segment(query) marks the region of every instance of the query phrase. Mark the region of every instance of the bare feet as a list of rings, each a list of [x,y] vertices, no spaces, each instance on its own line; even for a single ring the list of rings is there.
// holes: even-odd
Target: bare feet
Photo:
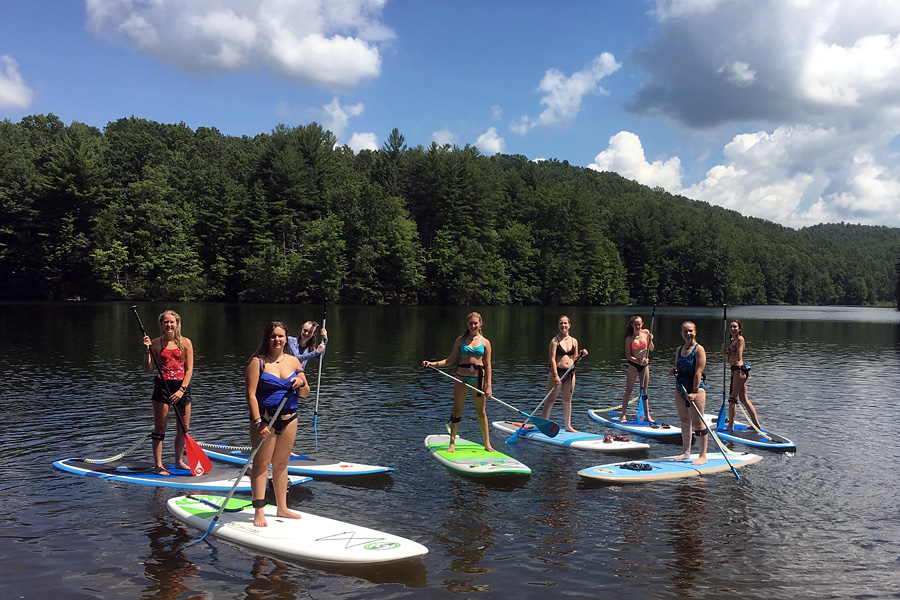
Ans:
[[[267,521],[263,511],[263,509],[256,509],[254,517],[254,526],[259,527],[267,527]]]
[[[178,467],[187,470],[191,470],[191,468],[189,465],[182,461],[179,461],[177,464]]]
[[[448,446],[447,452],[455,452],[455,442],[450,442]]]
[[[707,463],[707,459],[705,455],[700,457],[699,457],[691,463],[694,465],[703,465]]]
[[[171,474],[165,467],[158,465],[154,467],[153,472],[158,475],[163,476],[170,476]]]
[[[627,416],[623,414],[620,418],[620,423],[626,423],[627,421]]]
[[[298,519],[302,519],[301,515],[297,513],[286,508],[278,508],[277,513],[276,511],[276,516],[283,518]]]
[[[488,444],[489,445],[485,445],[484,447],[487,452],[492,452],[496,451],[492,448],[492,446]]]
[[[578,431],[572,427],[571,426],[567,426],[566,429],[569,432],[574,433],[578,433]]]
[[[690,454],[688,453],[683,453],[680,455],[676,456],[671,460],[678,461],[684,460],[690,458]]]

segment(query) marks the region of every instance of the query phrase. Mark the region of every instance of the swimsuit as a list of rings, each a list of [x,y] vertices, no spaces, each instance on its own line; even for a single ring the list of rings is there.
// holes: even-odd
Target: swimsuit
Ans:
[[[636,350],[643,349],[648,347],[648,342],[645,338],[643,341],[639,337],[635,337],[631,344],[631,349]]]
[[[155,379],[152,401],[169,405],[171,395],[182,387],[185,371],[185,366],[179,348],[171,349],[165,348],[158,353],[158,364],[165,379],[160,379],[159,374]],[[175,405],[181,415],[185,414],[185,406],[191,403],[191,393],[189,385]]]
[[[556,357],[557,363],[563,356],[575,356],[575,349],[574,344],[570,351],[564,350],[558,342],[557,344],[556,353]]]
[[[471,374],[477,371],[477,375],[459,376],[468,384],[481,390],[484,386],[484,366],[479,364],[469,363],[460,363],[457,369],[467,369]],[[460,344],[460,356],[470,356],[478,358],[484,357],[485,352],[484,339],[482,335],[482,341],[478,346],[472,347],[462,341]]]
[[[683,345],[677,350],[676,371],[676,388],[685,399],[687,403],[686,397],[690,388],[692,388],[695,374],[695,359],[694,355],[699,344],[695,344],[688,356],[682,356]],[[706,389],[701,375],[701,380],[698,389]]]
[[[257,387],[256,394],[261,420],[268,424],[274,415],[285,396],[287,397],[279,419],[275,425],[275,433],[280,434],[286,425],[297,418],[298,397],[293,389],[292,382],[303,369],[297,370],[288,377],[283,379],[271,373],[264,371],[264,363],[262,358],[258,358],[260,365],[260,375]],[[288,418],[283,418],[288,415],[293,415]]]

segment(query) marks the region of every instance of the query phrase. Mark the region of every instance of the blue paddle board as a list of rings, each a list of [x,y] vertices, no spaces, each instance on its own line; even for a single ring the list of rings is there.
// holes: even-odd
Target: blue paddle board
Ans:
[[[752,426],[736,420],[733,431],[716,428],[715,431],[720,439],[741,443],[759,449],[788,452],[794,452],[797,448],[795,443],[784,437],[764,429],[760,429],[764,436],[757,432]],[[705,415],[705,419],[710,426],[716,427],[718,418],[711,415]]]
[[[731,469],[721,453],[707,453],[708,462],[703,465],[693,465],[692,461],[697,458],[696,453],[687,459],[677,460],[671,457],[638,461],[630,461],[591,467],[577,472],[581,477],[590,481],[619,484],[644,483],[677,479],[730,471]],[[759,462],[763,458],[757,454],[743,453],[736,455],[729,454],[728,458],[735,469]]]
[[[226,492],[231,490],[240,471],[239,469],[227,469],[217,470],[198,476],[193,476],[191,471],[170,466],[165,467],[172,475],[160,475],[155,473],[153,464],[148,462],[128,461],[115,461],[102,464],[89,463],[79,459],[71,458],[53,462],[53,466],[68,473],[111,481],[122,482],[140,485],[188,490]],[[236,492],[250,493],[250,478],[245,476],[237,487]],[[290,484],[300,484],[311,480],[310,477],[289,476]]]
[[[681,440],[681,431],[680,424],[671,425],[661,422],[652,425],[646,421],[629,420],[625,422],[619,422],[619,411],[611,411],[589,410],[589,416],[596,421],[606,426],[624,431],[644,438],[676,442]]]

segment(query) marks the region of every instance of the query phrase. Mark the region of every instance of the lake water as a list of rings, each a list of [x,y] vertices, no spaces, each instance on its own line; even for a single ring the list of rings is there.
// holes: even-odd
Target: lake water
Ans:
[[[729,308],[727,316],[742,320],[752,372],[749,391],[765,426],[797,442],[796,455],[765,453],[762,462],[742,470],[739,484],[731,473],[632,487],[596,487],[580,482],[578,469],[624,458],[522,442],[510,448],[496,432],[493,444],[533,467],[533,476],[517,486],[496,485],[455,476],[430,459],[422,444],[425,435],[442,432],[450,411],[451,383],[419,365],[421,359],[446,357],[469,309],[424,307],[328,307],[330,341],[319,390],[318,455],[396,468],[390,477],[354,483],[315,481],[295,488],[288,499],[298,509],[394,533],[424,543],[431,551],[414,567],[346,573],[289,564],[217,541],[182,547],[199,533],[183,528],[166,510],[164,501],[178,493],[57,473],[50,463],[64,457],[105,457],[122,451],[152,430],[151,379],[141,372],[141,336],[127,304],[58,303],[54,304],[0,304],[0,357],[4,386],[0,401],[6,421],[2,447],[3,534],[0,538],[0,581],[6,598],[68,599],[409,598],[712,598],[900,598],[900,447],[895,424],[900,382],[900,313],[892,309],[760,307]],[[197,440],[247,445],[242,372],[268,320],[285,320],[293,335],[305,319],[321,317],[321,306],[174,304],[196,349],[192,434]],[[547,348],[560,310],[541,308],[483,308],[484,330],[494,347],[495,395],[529,412],[545,394]],[[604,432],[586,413],[616,403],[624,388],[623,334],[630,308],[567,308],[573,334],[591,353],[579,368],[573,422],[582,431]],[[699,341],[714,355],[723,338],[723,309],[658,309],[654,325],[657,351],[652,356],[650,394],[655,419],[677,423],[668,370],[684,319],[696,321]],[[709,405],[715,412],[722,399],[723,364],[714,359],[708,368]],[[315,453],[311,408],[302,413],[296,450]],[[480,438],[470,402],[459,433],[477,442]],[[141,304],[138,309],[152,332],[162,304]],[[650,457],[675,455],[680,447],[651,441]],[[489,420],[507,419],[517,414],[490,401]],[[149,459],[149,442],[129,458]],[[649,327],[650,309],[639,310]],[[558,403],[552,417],[562,419]]]

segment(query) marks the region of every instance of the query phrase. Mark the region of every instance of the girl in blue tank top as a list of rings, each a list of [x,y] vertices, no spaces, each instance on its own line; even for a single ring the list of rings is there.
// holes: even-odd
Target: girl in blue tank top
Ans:
[[[700,416],[705,410],[706,392],[703,380],[703,371],[706,365],[706,357],[705,348],[696,342],[696,325],[690,321],[682,323],[681,334],[685,343],[676,350],[675,365],[669,372],[676,377],[675,402],[681,426],[683,447],[683,453],[674,460],[689,460],[691,456],[692,432],[698,437],[698,445],[699,455],[691,464],[700,465],[707,463],[708,429]]]

